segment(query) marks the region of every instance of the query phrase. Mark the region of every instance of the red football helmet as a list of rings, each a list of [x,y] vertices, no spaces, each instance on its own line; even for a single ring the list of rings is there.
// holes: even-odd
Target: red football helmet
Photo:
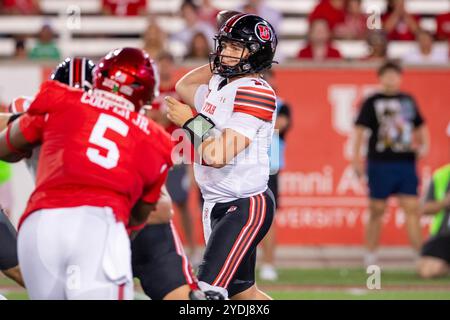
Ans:
[[[101,59],[93,71],[93,88],[103,90],[121,96],[132,102],[137,113],[144,105],[150,105],[154,97],[158,95],[159,85],[159,81],[156,66],[146,52],[140,49],[134,48],[123,48],[113,50]]]

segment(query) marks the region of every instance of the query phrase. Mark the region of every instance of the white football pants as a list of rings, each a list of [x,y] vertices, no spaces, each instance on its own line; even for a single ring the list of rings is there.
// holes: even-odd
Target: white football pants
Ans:
[[[109,299],[133,299],[133,290],[130,241],[123,223],[117,222],[111,209],[106,207],[81,206],[77,207],[39,210],[30,215],[24,222],[18,234],[18,251],[19,263],[30,299],[49,299],[53,300],[66,299]]]

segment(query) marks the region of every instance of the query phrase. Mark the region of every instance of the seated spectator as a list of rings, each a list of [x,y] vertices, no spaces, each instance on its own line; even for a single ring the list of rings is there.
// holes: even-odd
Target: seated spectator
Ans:
[[[209,42],[209,46],[211,47],[215,44],[213,39],[216,32],[215,28],[208,23],[201,20],[199,14],[199,7],[191,0],[184,0],[184,2],[182,3],[180,11],[185,24],[184,28],[181,31],[171,35],[172,39],[177,40],[183,43],[187,51],[189,47],[195,34],[199,32],[203,33]]]
[[[266,0],[247,0],[247,2],[239,11],[256,14],[267,20],[272,26],[276,32],[279,32],[280,27],[282,19],[282,13],[276,9],[266,4]]]
[[[39,0],[4,0],[0,2],[1,8],[2,13],[10,15],[37,15],[41,13],[40,7]]]
[[[28,55],[30,59],[39,60],[60,60],[60,52],[54,40],[54,34],[52,29],[49,24],[45,24],[40,30],[36,44],[29,53]]]
[[[162,52],[166,50],[167,40],[167,35],[154,20],[151,20],[143,36],[144,45],[143,49],[153,58],[159,56]]]
[[[406,54],[403,58],[403,62],[409,64],[444,64],[448,63],[448,51],[434,46],[434,42],[433,35],[428,31],[422,29],[417,33],[416,42],[416,46]]]
[[[340,59],[341,55],[339,51],[331,45],[331,32],[328,24],[326,20],[315,20],[310,24],[310,29],[308,35],[308,43],[306,47],[300,50],[297,57],[300,59],[311,59],[317,61],[322,61],[328,59]]]
[[[194,35],[194,36],[188,52],[186,56],[185,55],[185,59],[202,60],[207,60],[211,51],[208,41],[203,33],[199,32]]]
[[[444,14],[442,14],[436,17],[436,21],[437,27],[436,36],[438,40],[446,40],[450,41],[450,12]]]
[[[362,12],[361,0],[348,0],[346,5],[345,16],[345,21],[342,23],[337,25],[335,29],[335,36],[339,38],[348,39],[365,39],[367,32],[367,15]]]
[[[387,51],[388,43],[387,38],[385,33],[381,31],[375,31],[368,34],[367,39],[366,39],[369,50],[369,55],[361,60],[367,61],[371,61],[384,62],[387,58]]]
[[[345,0],[321,0],[309,16],[309,23],[312,24],[316,20],[326,20],[332,32],[334,33],[337,26],[345,22]]]
[[[15,41],[15,46],[14,59],[21,60],[27,59],[28,58],[26,49],[25,44],[25,39],[21,38],[17,38]]]
[[[389,40],[403,40],[410,41],[415,39],[415,34],[419,28],[419,18],[410,14],[406,11],[405,6],[404,0],[388,0],[387,11],[382,17],[383,25],[384,29],[388,35]]]
[[[104,14],[108,15],[123,16],[132,16],[145,15],[147,12],[147,0],[102,0],[102,6]]]

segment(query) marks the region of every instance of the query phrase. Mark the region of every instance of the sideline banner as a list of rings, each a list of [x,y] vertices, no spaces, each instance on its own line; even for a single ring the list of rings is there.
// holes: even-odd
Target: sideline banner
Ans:
[[[377,80],[375,71],[371,69],[350,69],[278,68],[275,73],[276,93],[291,106],[293,117],[293,126],[287,136],[286,147],[286,168],[281,172],[280,189],[281,193],[280,206],[275,219],[279,244],[288,245],[360,245],[363,241],[363,228],[367,215],[367,202],[365,185],[360,183],[353,175],[349,162],[351,140],[350,136],[354,118],[362,99],[377,89]],[[411,69],[404,72],[403,90],[412,94],[416,99],[429,128],[431,143],[430,155],[419,161],[418,173],[421,179],[421,194],[434,169],[450,160],[450,139],[446,137],[445,130],[450,120],[450,90],[445,89],[450,77],[450,70],[426,69]],[[6,103],[15,95],[25,90],[23,94],[32,95],[33,90],[38,90],[39,82],[49,77],[51,68],[42,68],[38,73],[35,66],[21,67],[13,73],[10,66],[2,65],[0,69],[0,95],[0,102]],[[408,243],[404,226],[405,220],[395,201],[390,201],[389,208],[385,216],[381,242],[385,245],[402,245]],[[197,192],[193,191],[190,198],[190,205],[195,223],[196,239],[200,244],[203,240]],[[29,194],[23,191],[23,181],[15,194],[16,207],[15,214],[19,214]],[[423,219],[424,234],[427,233],[429,219]],[[179,230],[182,234],[179,216],[177,213],[175,220]],[[181,68],[176,72],[179,77],[188,69]],[[10,77],[11,74],[17,75],[18,70],[21,76]],[[25,88],[23,78],[27,79]]]

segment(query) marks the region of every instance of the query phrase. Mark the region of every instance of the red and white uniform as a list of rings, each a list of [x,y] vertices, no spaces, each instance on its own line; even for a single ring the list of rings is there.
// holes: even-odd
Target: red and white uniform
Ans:
[[[269,153],[276,115],[276,96],[273,90],[265,80],[258,78],[243,77],[223,86],[220,85],[226,79],[218,75],[214,75],[208,85],[203,85],[198,88],[195,97],[195,106],[198,112],[204,114],[214,122],[213,134],[219,135],[224,129],[229,128],[245,136],[251,140],[250,145],[236,156],[232,161],[221,168],[216,168],[194,163],[194,171],[195,177],[205,201],[203,219],[205,239],[209,238],[210,230],[209,215],[215,203],[233,201],[239,198],[247,198],[261,193],[266,190],[269,177]]]
[[[99,90],[88,92],[72,88],[54,81],[46,81],[31,104],[26,114],[19,119],[21,132],[30,143],[42,143],[37,173],[36,188],[29,200],[26,210],[19,223],[19,260],[31,298],[87,298],[104,299],[131,298],[132,286],[130,247],[125,228],[132,208],[139,198],[148,203],[157,202],[171,162],[170,156],[172,145],[169,135],[159,126],[144,116],[131,111],[133,107],[129,101],[110,93]],[[82,276],[79,284],[69,288],[68,275],[72,266],[75,273],[79,265]],[[54,286],[54,290],[49,292],[44,291]],[[43,281],[51,281],[43,287]]]

